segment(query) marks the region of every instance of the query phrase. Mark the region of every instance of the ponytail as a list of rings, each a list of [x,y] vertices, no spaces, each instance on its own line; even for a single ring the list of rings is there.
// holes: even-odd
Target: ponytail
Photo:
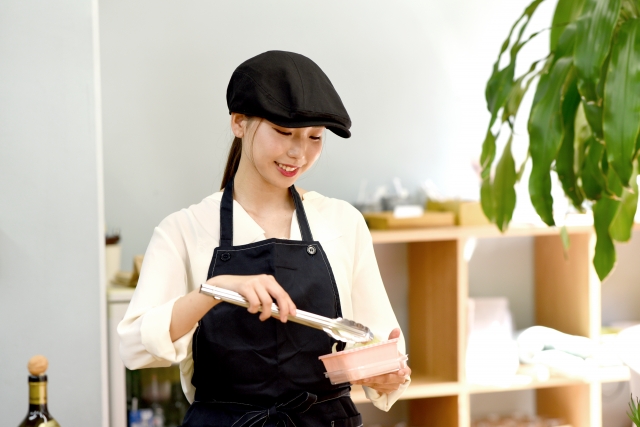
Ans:
[[[242,138],[235,137],[231,145],[229,153],[227,162],[223,176],[221,184],[221,190],[224,190],[227,184],[233,177],[237,171],[240,161],[242,149]]]

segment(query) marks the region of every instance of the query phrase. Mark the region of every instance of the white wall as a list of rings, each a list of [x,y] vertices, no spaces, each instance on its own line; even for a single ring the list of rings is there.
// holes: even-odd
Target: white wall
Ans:
[[[49,409],[63,426],[99,426],[106,422],[105,399],[102,386],[106,372],[102,348],[104,292],[101,288],[103,240],[102,182],[98,77],[96,26],[97,3],[89,0],[70,0],[62,2],[40,2],[17,0],[0,1],[0,412],[3,426],[18,425],[26,415],[28,407],[27,360],[36,353],[49,357]]]
[[[100,3],[102,69],[103,73],[106,218],[109,226],[122,228],[124,269],[131,269],[132,255],[144,252],[154,227],[167,214],[197,202],[217,190],[231,140],[225,98],[226,85],[235,67],[253,55],[272,49],[292,50],[307,55],[321,66],[337,88],[353,120],[353,137],[346,141],[330,134],[323,155],[313,170],[299,182],[302,187],[354,202],[363,179],[368,180],[370,189],[397,176],[411,189],[429,177],[449,195],[478,196],[477,182],[469,163],[478,156],[488,120],[484,99],[484,86],[507,30],[529,2],[525,0],[374,1],[368,0],[326,0],[321,3],[309,0],[212,1],[105,0]],[[548,25],[554,2],[543,3],[538,28]],[[537,58],[546,41],[544,33],[530,51],[530,57]]]

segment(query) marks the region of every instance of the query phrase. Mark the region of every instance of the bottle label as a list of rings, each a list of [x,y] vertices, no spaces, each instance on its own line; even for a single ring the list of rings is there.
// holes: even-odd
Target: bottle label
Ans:
[[[29,403],[36,405],[42,405],[47,403],[46,389],[46,382],[30,382],[29,385]]]

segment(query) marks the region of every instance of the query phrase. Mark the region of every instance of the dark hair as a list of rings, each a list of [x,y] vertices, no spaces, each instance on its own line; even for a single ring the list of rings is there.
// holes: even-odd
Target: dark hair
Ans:
[[[240,161],[242,149],[242,139],[238,137],[235,137],[231,145],[229,153],[227,162],[223,176],[221,184],[221,191],[225,188],[227,184],[233,177],[237,171]]]
[[[235,175],[238,169],[242,152],[242,143],[243,139],[235,136],[230,148],[227,162],[221,184],[221,190],[224,190],[227,184]],[[253,122],[262,122],[262,119],[254,116],[245,115],[247,122],[246,130],[248,130]]]

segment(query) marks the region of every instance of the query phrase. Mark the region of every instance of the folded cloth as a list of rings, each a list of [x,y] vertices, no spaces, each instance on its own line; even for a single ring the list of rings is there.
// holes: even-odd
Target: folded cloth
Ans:
[[[540,326],[534,326],[524,330],[518,334],[517,339],[521,362],[526,363],[535,363],[536,356],[541,352],[547,350],[557,350],[584,359],[594,355],[597,349],[597,344],[591,339],[584,337],[566,334],[551,328]]]

